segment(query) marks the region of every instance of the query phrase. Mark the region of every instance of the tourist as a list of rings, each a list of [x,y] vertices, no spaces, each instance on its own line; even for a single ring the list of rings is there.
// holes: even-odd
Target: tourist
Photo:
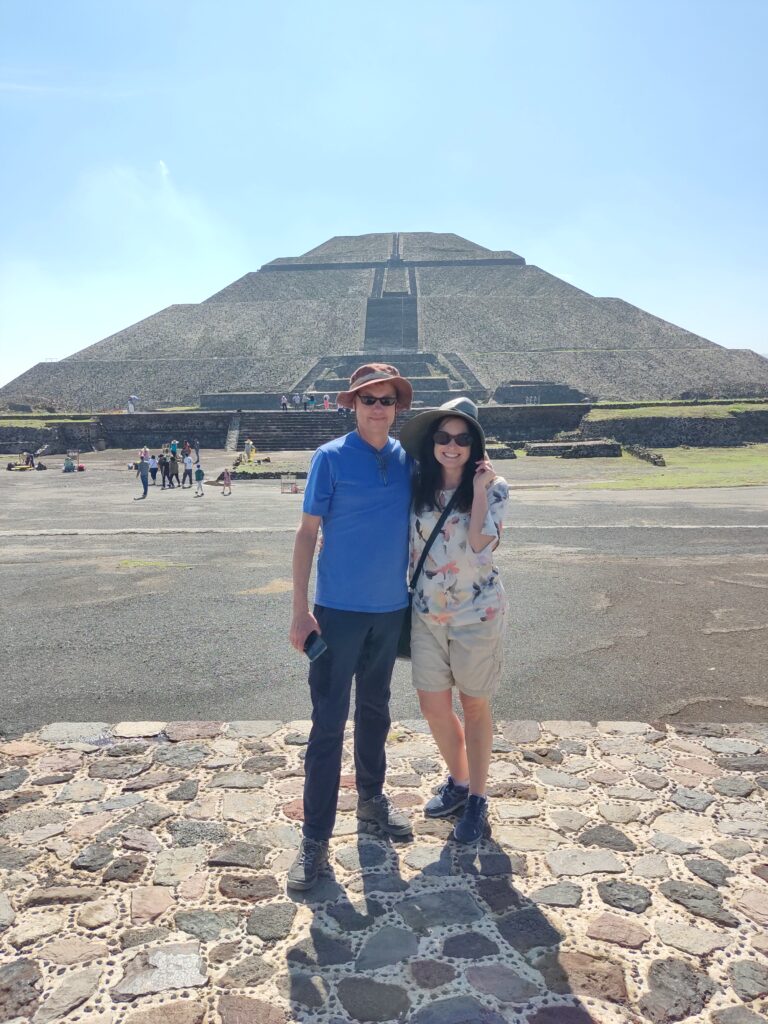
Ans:
[[[323,397],[323,405],[325,411],[329,411],[330,407],[330,395],[326,393]]]
[[[146,499],[148,492],[149,470],[149,463],[145,458],[141,457],[136,465],[136,476],[140,478],[143,492],[139,497],[134,498],[134,500],[139,500]]]
[[[308,408],[309,396],[307,392],[303,392],[302,399],[303,410],[306,412]]]
[[[247,463],[250,463],[252,459],[254,448],[253,442],[249,436],[244,443],[244,451]]]
[[[172,440],[170,444],[170,454],[174,457],[177,453],[178,449],[178,440]]]
[[[204,472],[201,465],[199,463],[195,470],[194,477],[195,475],[195,497],[204,495],[203,483],[204,477]]]
[[[183,456],[183,465],[184,467],[181,486],[182,490],[186,485],[185,481],[189,481],[188,487],[192,488],[192,475],[193,461],[190,453],[191,449]]]
[[[174,486],[174,480],[176,481],[176,485],[180,487],[179,472],[179,465],[177,455],[172,444],[171,451],[171,455],[169,461],[169,485],[172,489]]]
[[[200,442],[197,436],[194,440],[193,445],[195,453],[195,463],[199,465],[200,459]]]
[[[299,395],[297,391],[292,397],[292,401],[294,406],[295,411],[298,411],[299,405],[301,404],[301,400]]]
[[[284,393],[281,397],[280,402],[281,408],[283,412],[288,412],[289,404],[287,396]]]
[[[407,452],[417,460],[410,528],[410,574],[412,579],[426,544],[433,540],[413,590],[411,652],[413,681],[423,713],[446,764],[448,777],[425,807],[426,817],[442,817],[463,810],[453,832],[455,841],[473,843],[486,833],[488,808],[486,786],[493,740],[493,725],[490,700],[499,689],[503,667],[503,649],[507,599],[492,556],[499,543],[509,490],[505,479],[496,476],[485,452],[485,440],[474,402],[463,396],[413,418],[401,429],[401,441]],[[464,727],[453,708],[454,686],[464,710]],[[450,512],[441,527],[438,521],[446,508]]]
[[[356,682],[354,753],[358,797],[357,817],[365,826],[393,836],[411,835],[411,823],[382,792],[386,767],[385,744],[390,724],[389,704],[390,682],[407,599],[406,574],[411,461],[390,432],[397,410],[411,407],[412,387],[393,366],[369,363],[353,372],[349,390],[339,395],[339,402],[357,409],[357,429],[318,448],[311,462],[293,556],[293,617],[290,630],[291,643],[299,652],[319,634],[328,649],[310,662],[309,682],[313,722],[305,757],[303,841],[287,877],[290,889],[310,889],[328,860],[328,841],[335,823],[343,743],[353,676]],[[324,540],[318,559],[314,609],[309,611],[308,584],[321,525]]]
[[[225,467],[221,475],[222,485],[222,490],[221,492],[222,496],[227,495],[231,495],[232,492],[231,487],[231,476],[228,468]]]
[[[182,456],[190,455],[191,451],[191,447],[189,442],[186,438],[184,444],[182,448]]]
[[[146,445],[142,447],[139,453],[139,458],[144,460],[148,462],[149,458],[149,451]]]
[[[165,451],[163,450],[158,458],[158,466],[161,477],[161,489],[166,489],[167,486],[170,486],[169,475],[169,458]]]
[[[158,459],[154,455],[150,455],[149,462],[149,471],[151,478],[153,487],[156,485],[156,478],[158,471]]]
[[[308,398],[309,411],[314,411],[316,406],[316,400],[314,394],[310,394]]]

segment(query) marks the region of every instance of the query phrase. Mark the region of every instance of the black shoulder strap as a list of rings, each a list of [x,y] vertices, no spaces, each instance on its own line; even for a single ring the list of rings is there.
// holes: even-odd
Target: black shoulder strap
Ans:
[[[457,490],[452,496],[442,513],[428,539],[427,540],[418,563],[411,577],[408,590],[413,591],[417,580],[422,570],[430,549],[448,517],[452,511],[458,496]]]

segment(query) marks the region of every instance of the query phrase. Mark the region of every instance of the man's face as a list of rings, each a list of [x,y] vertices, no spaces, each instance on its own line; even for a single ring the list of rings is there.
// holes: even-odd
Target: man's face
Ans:
[[[368,427],[374,430],[381,430],[385,425],[388,430],[394,422],[397,408],[396,403],[388,407],[378,402],[372,405],[367,405],[361,400],[361,396],[382,397],[396,397],[397,393],[393,385],[385,381],[381,381],[366,386],[355,393],[355,412],[358,426]]]

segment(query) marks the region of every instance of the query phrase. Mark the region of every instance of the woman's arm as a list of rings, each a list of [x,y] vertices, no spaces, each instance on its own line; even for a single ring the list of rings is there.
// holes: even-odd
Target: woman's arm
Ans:
[[[479,553],[492,544],[494,548],[498,545],[499,537],[496,533],[492,535],[484,534],[482,530],[488,515],[488,489],[494,482],[496,476],[489,460],[485,459],[478,463],[474,481],[474,494],[468,533],[470,546],[474,553]]]

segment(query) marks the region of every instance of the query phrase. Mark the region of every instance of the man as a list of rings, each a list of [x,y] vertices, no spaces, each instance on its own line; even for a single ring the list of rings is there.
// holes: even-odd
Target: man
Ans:
[[[390,725],[389,704],[390,683],[407,597],[408,526],[411,462],[399,443],[388,436],[398,410],[410,408],[413,388],[394,367],[385,364],[366,364],[353,372],[349,390],[338,395],[338,402],[356,413],[357,429],[319,448],[313,457],[306,486],[302,519],[296,536],[293,558],[293,617],[290,633],[291,644],[301,652],[310,633],[321,633],[328,649],[312,662],[309,673],[313,723],[305,758],[304,816],[303,837],[299,853],[287,876],[290,889],[309,889],[328,860],[328,840],[333,832],[339,787],[344,731],[348,713],[353,675],[356,681],[354,754],[358,797],[357,816],[368,827],[393,836],[411,835],[410,822],[382,793],[386,767],[385,744]],[[306,593],[320,525],[324,542],[319,556],[314,610],[310,612]]]
[[[140,479],[143,491],[141,496],[134,498],[134,500],[141,500],[147,498],[148,491],[149,469],[149,464],[142,454],[139,461],[136,465],[136,474]]]
[[[191,455],[188,453],[183,456],[183,466],[184,466],[181,485],[184,489],[187,481],[190,488],[193,486],[192,480],[193,462]]]

